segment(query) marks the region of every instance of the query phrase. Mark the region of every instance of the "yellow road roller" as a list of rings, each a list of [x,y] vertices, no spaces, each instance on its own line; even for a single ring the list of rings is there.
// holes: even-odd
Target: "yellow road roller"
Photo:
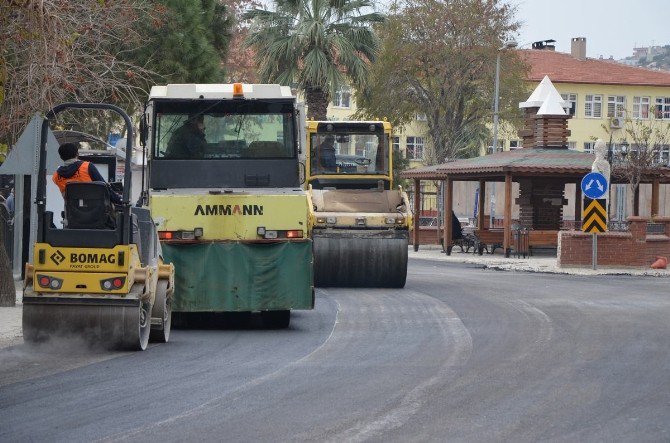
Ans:
[[[162,262],[157,232],[148,208],[131,206],[131,163],[133,148],[133,128],[129,117],[123,110],[111,104],[67,103],[55,107],[47,113],[42,125],[36,195],[37,217],[38,224],[32,264],[26,264],[23,304],[23,333],[25,342],[41,342],[56,337],[71,336],[116,349],[145,350],[149,341],[168,342],[171,323],[171,302],[174,283],[174,266]],[[109,183],[88,181],[66,183],[63,199],[62,226],[54,224],[54,212],[47,210],[46,171],[47,139],[51,124],[60,112],[71,109],[113,111],[125,120],[127,138],[122,203],[116,207],[111,204],[111,191]]]
[[[381,287],[400,288],[405,286],[407,270],[408,244],[411,215],[408,197],[402,189],[393,187],[392,170],[391,124],[385,121],[307,121],[306,183],[313,205],[312,235],[313,241],[315,287]]]
[[[300,140],[298,132],[305,123],[296,99],[288,87],[273,84],[170,84],[153,86],[146,108],[143,138],[149,148],[149,204],[155,217],[165,259],[175,265],[179,272],[175,283],[174,310],[177,321],[210,313],[259,313],[265,328],[289,328],[292,310],[310,310],[314,308],[314,293],[312,267],[312,243],[309,236],[310,205],[307,192],[300,186],[299,166]]]

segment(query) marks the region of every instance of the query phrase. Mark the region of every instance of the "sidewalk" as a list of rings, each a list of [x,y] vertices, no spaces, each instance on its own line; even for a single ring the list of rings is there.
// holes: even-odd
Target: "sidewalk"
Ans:
[[[449,263],[464,263],[480,265],[484,268],[497,270],[531,272],[538,272],[558,274],[581,275],[624,275],[641,276],[670,277],[670,270],[665,270],[630,268],[607,268],[597,266],[595,270],[591,268],[561,268],[557,266],[557,258],[553,255],[537,255],[525,258],[505,257],[501,250],[492,255],[485,253],[481,256],[472,252],[467,253],[461,252],[458,246],[453,249],[451,256],[447,256],[439,245],[420,245],[418,253],[410,245],[409,258],[437,260]]]
[[[16,345],[23,343],[22,332],[22,290],[23,282],[19,281],[15,283],[17,290],[17,302],[15,307],[0,307],[0,349],[3,348]]]

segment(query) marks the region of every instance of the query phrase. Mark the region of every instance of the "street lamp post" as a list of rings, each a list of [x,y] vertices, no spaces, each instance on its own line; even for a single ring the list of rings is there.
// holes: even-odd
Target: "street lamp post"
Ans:
[[[500,71],[501,52],[506,49],[512,49],[517,47],[517,41],[511,40],[504,43],[502,47],[498,49],[496,63],[494,101],[493,126],[493,144],[492,149],[493,153],[497,152],[498,136],[499,108],[499,93]],[[495,216],[495,181],[491,187],[491,198],[490,221],[489,229],[493,227]]]

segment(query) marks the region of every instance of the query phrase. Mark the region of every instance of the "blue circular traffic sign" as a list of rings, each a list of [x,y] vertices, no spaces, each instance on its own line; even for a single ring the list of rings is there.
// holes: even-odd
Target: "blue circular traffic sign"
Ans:
[[[581,187],[582,191],[585,196],[592,199],[596,199],[602,197],[607,192],[608,188],[608,184],[607,180],[604,175],[598,172],[591,172],[582,178]]]

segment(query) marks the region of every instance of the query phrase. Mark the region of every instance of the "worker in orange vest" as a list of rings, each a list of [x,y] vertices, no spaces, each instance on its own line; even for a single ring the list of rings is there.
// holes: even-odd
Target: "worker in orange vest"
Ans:
[[[106,183],[104,179],[94,164],[87,161],[78,160],[78,146],[74,143],[63,143],[58,150],[59,155],[64,162],[63,166],[60,166],[53,175],[52,179],[64,196],[67,183],[74,182],[89,182],[93,181]],[[110,189],[110,199],[112,203],[121,204],[122,200],[121,197]]]

